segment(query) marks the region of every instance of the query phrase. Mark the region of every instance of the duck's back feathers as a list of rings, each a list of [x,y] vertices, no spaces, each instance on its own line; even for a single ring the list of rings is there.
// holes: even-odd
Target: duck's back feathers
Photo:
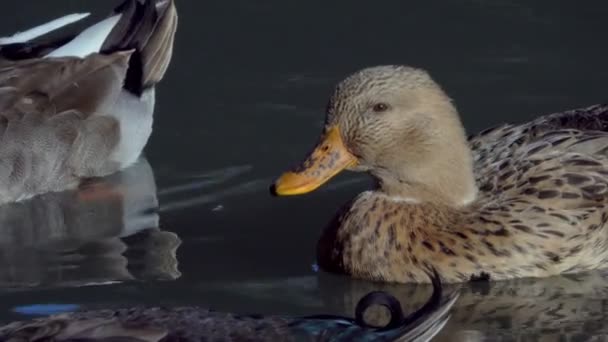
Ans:
[[[444,298],[437,272],[431,275],[433,279],[433,294],[427,304],[407,317],[403,317],[400,303],[392,296],[383,292],[373,292],[364,297],[357,306],[357,319],[338,316],[324,315],[294,318],[281,316],[241,315],[215,312],[195,307],[186,307],[170,309],[162,308],[137,308],[114,310],[86,311],[60,315],[23,322],[15,322],[0,328],[0,336],[1,340],[36,341],[49,338],[58,341],[140,342],[221,340],[228,341],[391,341],[427,342],[441,330],[449,318],[449,312],[458,297],[458,291],[453,291]],[[370,326],[363,321],[362,312],[374,305],[386,306],[392,313],[391,321],[387,326],[380,328]]]
[[[129,63],[130,53],[125,52],[108,55],[94,54],[85,59],[69,57],[47,59],[33,59],[19,62],[11,61],[0,62],[0,84],[3,91],[0,95],[0,113],[5,116],[22,115],[26,113],[33,114],[37,111],[52,115],[59,114],[67,110],[75,110],[86,116],[106,110],[116,102],[116,98],[121,91],[122,86]]]
[[[128,166],[137,160],[151,133],[155,98],[154,84],[161,80],[171,57],[177,17],[173,0],[127,0],[105,19],[79,33],[68,33],[58,38],[45,37],[44,31],[58,30],[84,16],[76,15],[64,17],[4,40],[9,45],[0,45],[0,140],[0,203],[24,199],[40,193],[65,190],[75,186],[81,178],[103,176]]]
[[[177,14],[173,0],[125,0],[121,5],[117,6],[111,15],[80,32],[74,33],[67,30],[62,34],[57,34],[58,29],[64,29],[71,24],[84,18],[89,14],[71,14],[6,38],[0,38],[0,58],[16,61],[41,58],[73,57],[86,58],[92,54],[99,53],[108,55],[133,50],[124,88],[140,96],[144,89],[154,85],[162,79],[171,59],[177,22]]]
[[[606,209],[608,201],[608,105],[598,105],[590,107],[544,116],[523,125],[506,125],[488,130],[470,138],[474,161],[474,170],[479,190],[478,200],[471,213],[471,232],[484,236],[482,240],[491,256],[484,259],[491,264],[496,256],[500,261],[509,256],[510,264],[501,274],[492,274],[493,279],[507,278],[515,276],[541,276],[603,267],[608,258],[606,246],[608,242],[603,229],[608,220]]]
[[[490,193],[496,198],[498,190],[502,193],[521,193],[534,196],[534,185],[542,184],[552,180],[555,189],[564,186],[573,186],[564,190],[590,192],[591,188],[582,188],[593,184],[583,184],[587,173],[600,172],[594,177],[589,173],[590,179],[603,183],[604,173],[603,168],[608,167],[608,105],[597,105],[589,107],[543,116],[530,122],[520,125],[509,124],[489,129],[471,137],[469,141],[473,155],[475,176],[482,193]],[[555,197],[544,192],[541,199],[551,199]],[[565,195],[566,199],[573,199],[573,196]],[[571,208],[571,204],[565,206]]]
[[[61,190],[76,184],[78,178],[106,174],[114,171],[118,165],[108,159],[119,141],[120,128],[116,119],[110,116],[92,114],[110,112],[122,90],[121,86],[128,63],[128,53],[108,55],[94,55],[86,59],[68,58],[54,59],[46,61],[30,60],[24,63],[7,62],[0,64],[0,137],[0,161],[0,203],[27,198],[38,193]]]
[[[530,122],[518,125],[508,124],[491,128],[469,137],[469,144],[472,150],[475,163],[476,175],[480,169],[488,168],[491,164],[511,158],[522,158],[557,151],[567,151],[591,154],[602,151],[605,143],[601,140],[608,135],[608,105],[595,105],[590,107],[583,108],[542,116]],[[597,148],[593,151],[581,149],[582,143],[589,147],[591,141],[603,148]]]

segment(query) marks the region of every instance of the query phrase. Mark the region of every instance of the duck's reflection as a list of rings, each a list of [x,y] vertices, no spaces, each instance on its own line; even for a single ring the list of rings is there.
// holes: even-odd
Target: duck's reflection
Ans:
[[[139,279],[177,279],[180,275],[177,266],[176,251],[181,242],[175,234],[158,230],[158,204],[154,174],[148,162],[142,158],[135,165],[121,172],[102,179],[92,180],[77,190],[58,193],[50,193],[19,203],[13,203],[0,207],[0,287],[16,287],[46,285],[53,286],[74,286]]]
[[[608,327],[605,323],[608,319],[608,272],[593,272],[584,274],[567,275],[538,279],[525,279],[497,282],[479,282],[463,285],[459,299],[453,308],[450,321],[434,341],[585,341],[608,338]],[[320,278],[320,287],[326,305],[337,308],[346,312],[352,311],[359,299],[371,290],[384,290],[399,299],[405,311],[417,308],[428,297],[432,290],[428,285],[413,285],[381,284],[369,282],[342,279],[336,276],[322,274]],[[374,318],[382,321],[383,316]]]

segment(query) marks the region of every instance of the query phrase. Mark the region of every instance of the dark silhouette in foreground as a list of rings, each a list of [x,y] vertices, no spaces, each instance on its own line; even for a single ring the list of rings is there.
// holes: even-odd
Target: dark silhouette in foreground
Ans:
[[[164,308],[147,308],[141,307],[112,310],[83,311],[56,315],[29,321],[16,322],[0,327],[0,340],[5,341],[108,341],[134,342],[178,341],[199,341],[220,339],[224,341],[367,341],[428,341],[440,331],[449,319],[449,312],[458,297],[458,290],[443,296],[441,283],[438,274],[434,271],[428,275],[432,278],[433,293],[427,302],[419,309],[407,316],[403,314],[399,301],[385,292],[377,291],[369,293],[358,302],[354,319],[340,316],[328,315],[320,315],[301,317],[246,315],[216,312],[196,307]],[[365,322],[364,314],[371,306],[384,306],[390,313],[390,322],[383,327],[372,326]]]

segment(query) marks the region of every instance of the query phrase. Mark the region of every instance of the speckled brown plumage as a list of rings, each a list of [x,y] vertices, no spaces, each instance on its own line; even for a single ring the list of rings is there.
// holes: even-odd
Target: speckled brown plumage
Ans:
[[[344,207],[323,233],[317,249],[319,264],[325,269],[362,278],[394,282],[427,282],[422,269],[434,265],[446,282],[464,282],[483,274],[493,280],[526,277],[541,277],[605,267],[608,256],[608,208],[608,106],[600,105],[544,116],[528,123],[503,125],[466,138],[456,110],[449,99],[424,71],[403,66],[386,66],[366,69],[351,76],[341,83],[332,97],[328,110],[327,127],[341,130],[344,147],[358,160],[351,170],[369,172],[377,181],[377,188],[359,195]],[[378,102],[390,108],[381,112],[374,111]]]

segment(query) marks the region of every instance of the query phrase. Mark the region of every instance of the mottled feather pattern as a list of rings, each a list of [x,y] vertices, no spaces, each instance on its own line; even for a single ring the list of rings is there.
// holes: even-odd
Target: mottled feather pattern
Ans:
[[[474,159],[475,175],[480,191],[479,202],[484,204],[478,208],[471,221],[484,223],[488,226],[526,236],[520,243],[508,238],[496,238],[494,242],[522,260],[526,260],[526,254],[533,254],[529,258],[536,261],[531,265],[521,265],[521,271],[512,268],[506,270],[525,275],[553,274],[578,271],[594,268],[602,268],[608,256],[605,225],[608,215],[606,211],[608,184],[608,132],[600,131],[608,128],[608,106],[598,105],[590,107],[544,116],[524,125],[510,125],[482,133],[470,139]]]
[[[44,57],[49,49],[60,48],[72,35],[40,42],[32,41],[0,47],[0,183],[0,204],[24,199],[46,192],[66,190],[77,186],[82,179],[105,176],[125,168],[135,162],[146,144],[151,133],[155,100],[155,86],[163,77],[172,56],[172,48],[177,22],[177,14],[173,0],[162,1],[154,0],[143,1],[126,0],[115,12],[125,11],[109,36],[103,34],[103,51],[90,53],[81,51],[83,57]]]
[[[437,273],[427,274],[433,281],[433,292],[423,305],[407,316],[403,315],[400,302],[386,292],[372,291],[361,298],[355,310],[355,319],[332,315],[321,315],[302,317],[247,315],[217,312],[198,307],[156,308],[137,307],[124,309],[83,311],[56,315],[27,321],[15,322],[0,327],[0,340],[11,342],[47,341],[145,341],[149,342],[190,341],[395,341],[427,342],[440,331],[449,319],[449,312],[458,297],[458,291],[451,291],[448,295],[444,295]],[[391,312],[389,324],[370,323],[362,316],[369,308],[376,305],[385,307]]]
[[[603,132],[608,131],[608,105],[596,105],[588,107],[542,116],[528,123],[520,125],[509,124],[491,128],[469,137],[469,144],[474,156],[476,173],[481,169],[488,169],[488,164],[507,159],[516,158],[523,158],[537,154],[541,152],[566,151],[566,147],[573,145],[582,144],[590,140],[599,140],[598,142],[604,144],[604,148],[608,146],[608,137]]]
[[[215,338],[225,340],[249,340],[257,336],[258,340],[271,341],[296,341],[289,331],[289,324],[293,323],[288,318],[276,317],[259,317],[219,313],[196,307],[187,307],[174,309],[156,308],[138,308],[95,311],[57,316],[51,319],[29,322],[16,322],[0,328],[0,336],[10,336],[9,341],[35,341],[36,337],[45,338],[52,338],[58,341],[73,339],[89,339],[93,337],[102,341],[106,338],[121,338],[122,341],[188,341],[211,340]]]
[[[0,170],[0,203],[21,200],[44,192],[65,190],[77,185],[80,177],[102,176],[117,170],[117,165],[108,162],[108,157],[118,142],[119,126],[114,117],[103,115],[110,110],[121,92],[121,85],[129,55],[119,55],[109,56],[98,55],[84,60],[67,58],[52,61],[34,60],[23,63],[6,61],[0,65],[0,82],[5,90],[0,92]]]
[[[608,186],[608,105],[595,106],[544,116],[525,124],[499,126],[469,137],[469,143],[472,151],[474,176],[479,190],[477,200],[465,209],[456,209],[436,203],[404,203],[375,191],[364,192],[346,206],[323,234],[318,248],[319,262],[326,269],[346,273],[362,278],[396,282],[426,282],[423,271],[425,266],[432,265],[437,268],[445,282],[463,282],[483,273],[493,280],[527,277],[540,277],[603,268],[608,260],[608,237],[606,233]]]

